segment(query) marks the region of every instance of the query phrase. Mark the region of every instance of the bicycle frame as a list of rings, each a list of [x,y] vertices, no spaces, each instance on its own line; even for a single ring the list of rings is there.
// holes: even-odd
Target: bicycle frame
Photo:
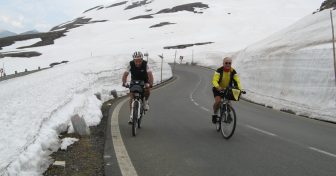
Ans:
[[[143,104],[144,92],[144,83],[143,81],[133,80],[135,81],[131,81],[130,90],[130,91],[133,95],[131,105],[131,113],[133,117],[132,126],[132,135],[135,136],[137,132],[136,132],[138,127],[139,129],[141,126],[141,119],[144,112],[143,109],[144,102]]]
[[[228,100],[223,97],[222,97],[221,101],[220,112],[220,119],[221,121],[223,117],[223,113],[225,113],[224,120],[226,123],[227,119],[227,114],[228,110],[229,100]]]

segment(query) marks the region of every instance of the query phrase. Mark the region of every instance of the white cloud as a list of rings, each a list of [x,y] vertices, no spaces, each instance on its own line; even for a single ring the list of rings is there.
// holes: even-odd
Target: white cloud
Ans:
[[[11,21],[11,25],[18,28],[22,28],[23,26],[22,22],[18,21]]]
[[[52,0],[0,0],[0,28],[8,30],[15,32],[22,32],[34,29],[41,31],[47,31],[53,27],[65,22],[73,19],[79,16],[86,10],[95,6],[100,5],[108,4],[113,2],[117,0],[56,0],[58,1]]]
[[[7,23],[8,23],[9,19],[9,17],[2,15],[1,14],[0,19],[1,21]]]
[[[43,29],[40,31],[46,31],[50,29],[50,25],[51,26],[53,25],[46,23],[38,23],[34,25],[33,28],[36,29]]]
[[[23,26],[24,17],[22,16],[17,19],[15,19],[9,16],[4,15],[0,15],[0,21],[6,24],[16,28],[22,28]],[[1,27],[4,28],[5,30],[5,27]]]

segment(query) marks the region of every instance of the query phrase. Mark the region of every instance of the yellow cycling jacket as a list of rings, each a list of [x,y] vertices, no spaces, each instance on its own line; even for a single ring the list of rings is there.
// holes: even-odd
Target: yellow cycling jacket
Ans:
[[[231,68],[230,72],[224,72],[224,68],[222,66],[215,71],[212,81],[212,83],[215,88],[219,88],[220,87],[224,89],[229,86],[230,82],[230,78],[232,74],[233,79],[231,83],[232,85],[230,86],[235,87],[236,87],[241,90],[242,89],[239,78],[236,71],[232,68]]]

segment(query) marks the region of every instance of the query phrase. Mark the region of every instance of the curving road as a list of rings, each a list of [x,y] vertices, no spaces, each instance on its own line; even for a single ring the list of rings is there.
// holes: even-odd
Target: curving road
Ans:
[[[225,140],[216,130],[210,119],[213,100],[210,83],[214,71],[204,68],[181,65],[177,65],[175,72],[176,80],[169,84],[153,91],[150,100],[150,111],[145,115],[142,128],[136,137],[132,137],[131,128],[127,123],[129,115],[128,103],[122,99],[111,108],[111,126],[108,133],[105,150],[105,175],[176,176],[202,176],[245,175],[258,176],[262,175],[273,176],[293,175],[316,176],[331,176],[336,175],[336,125],[293,115],[243,101],[233,104],[238,116],[238,122],[235,134],[230,140]]]

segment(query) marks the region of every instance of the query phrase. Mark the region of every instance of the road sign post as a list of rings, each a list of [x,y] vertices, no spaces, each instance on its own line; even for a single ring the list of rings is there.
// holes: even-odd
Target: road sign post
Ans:
[[[162,74],[163,68],[163,52],[162,55],[158,55],[161,59],[161,81],[160,81],[162,84],[162,76],[163,72]]]
[[[331,25],[332,31],[332,36],[333,52],[333,57],[334,65],[335,83],[336,85],[336,62],[335,47],[335,39],[334,32],[333,17],[332,10],[330,10]]]
[[[144,54],[145,58],[146,56],[146,60],[148,63],[148,58],[149,56],[147,52],[145,53]]]

